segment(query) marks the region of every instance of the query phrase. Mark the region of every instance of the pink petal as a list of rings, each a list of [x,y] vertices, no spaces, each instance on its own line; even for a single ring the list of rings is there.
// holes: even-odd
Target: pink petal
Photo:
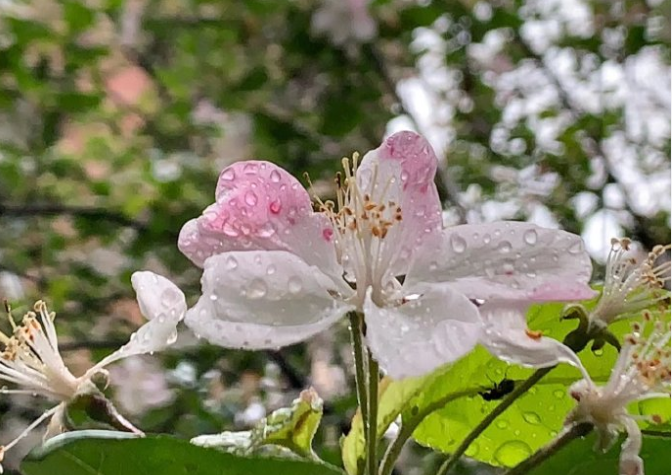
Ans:
[[[357,172],[357,180],[364,193],[369,193],[373,201],[388,205],[389,200],[400,206],[402,211],[402,221],[390,227],[390,234],[386,239],[397,243],[396,247],[388,252],[394,253],[392,268],[393,274],[402,274],[407,270],[415,249],[427,240],[430,235],[439,232],[442,226],[441,205],[434,179],[437,170],[438,160],[431,146],[425,138],[413,132],[405,131],[394,134],[386,139],[380,147],[366,154]]]
[[[592,270],[592,264],[579,236],[562,231],[541,228],[533,224],[521,222],[497,222],[499,223],[459,226],[444,230],[438,240],[419,251],[416,261],[406,278],[410,282],[445,282],[474,299],[521,299],[531,301],[556,301],[591,299],[596,294],[588,285]]]
[[[286,250],[301,257],[307,264],[315,265],[331,275],[341,275],[342,271],[336,260],[335,249],[332,240],[333,229],[326,216],[313,212],[309,195],[297,180],[283,169],[269,162],[256,161],[234,163],[221,172],[216,190],[216,202],[205,209],[202,216],[186,223],[181,231],[178,242],[179,249],[197,265],[202,267],[208,257],[225,252],[241,250]]]

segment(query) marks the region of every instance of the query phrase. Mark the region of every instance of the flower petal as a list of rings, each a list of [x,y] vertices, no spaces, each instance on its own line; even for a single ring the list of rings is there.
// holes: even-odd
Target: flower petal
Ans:
[[[313,212],[310,198],[307,192],[296,179],[283,169],[269,162],[256,161],[234,163],[221,172],[216,189],[216,202],[204,210],[203,215],[186,223],[182,229],[178,241],[178,248],[197,265],[202,267],[207,258],[224,252],[248,250],[282,250],[292,252],[311,265],[316,265],[331,275],[341,275],[342,271],[337,262],[335,250],[332,240],[333,228],[326,216]]]
[[[592,298],[596,293],[587,285],[593,268],[579,236],[562,231],[541,228],[533,224],[520,222],[497,222],[499,223],[458,226],[444,230],[435,243],[425,246],[415,261],[406,278],[409,282],[451,282],[452,286],[464,292],[469,298],[480,299],[500,298],[507,299],[524,299],[532,301],[549,301],[580,300]]]
[[[370,290],[364,305],[365,320],[367,327],[367,342],[374,356],[384,370],[393,378],[398,379],[425,374],[444,364],[455,360],[470,351],[477,343],[482,330],[478,308],[461,294],[447,287],[438,287],[427,286],[414,289],[418,291],[414,300],[408,301],[396,307],[379,308],[371,299]]]
[[[354,292],[341,281],[334,282],[315,267],[309,265],[293,254],[283,251],[259,251],[255,252],[231,252],[214,256],[206,260],[202,283],[203,294],[198,302],[187,314],[185,322],[195,333],[218,345],[236,348],[273,348],[298,342],[328,327],[353,307],[334,297],[345,292],[343,300]]]
[[[367,153],[357,171],[357,180],[362,193],[368,193],[374,202],[388,206],[390,201],[401,207],[402,220],[391,227],[386,241],[396,245],[387,247],[392,259],[391,268],[393,275],[406,273],[414,250],[425,241],[430,234],[440,232],[442,224],[441,205],[434,179],[438,164],[437,158],[431,146],[425,138],[413,132],[406,131],[395,134],[386,139],[380,147]]]
[[[111,363],[120,359],[135,355],[150,353],[162,350],[174,343],[177,337],[177,325],[184,318],[187,308],[185,297],[182,291],[167,278],[148,271],[142,271],[133,273],[131,279],[141,312],[149,320],[131,336],[130,341],[113,353],[107,356],[87,372],[84,378],[93,374],[98,370]]]
[[[541,368],[553,366],[562,362],[570,364],[581,370],[583,374],[587,376],[579,358],[571,349],[562,343],[552,338],[544,337],[540,334],[527,330],[526,317],[526,303],[518,301],[501,301],[493,300],[486,303],[479,308],[485,325],[481,342],[492,354],[503,361],[533,368]]]

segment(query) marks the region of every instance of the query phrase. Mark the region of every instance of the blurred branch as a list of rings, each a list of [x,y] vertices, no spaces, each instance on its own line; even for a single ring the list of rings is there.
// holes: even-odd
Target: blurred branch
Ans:
[[[24,217],[31,218],[45,216],[59,216],[63,215],[87,219],[108,221],[125,227],[129,227],[142,232],[149,231],[149,223],[138,221],[127,217],[122,214],[101,208],[90,207],[72,206],[57,204],[32,204],[10,205],[0,203],[0,216]],[[178,234],[172,233],[175,239]],[[165,232],[171,234],[170,230]]]
[[[409,118],[418,132],[422,134],[422,129],[418,121],[410,110],[405,105],[403,99],[398,93],[396,83],[388,69],[384,56],[373,44],[368,44],[363,47],[366,56],[374,67],[373,68],[381,79],[389,94],[393,96],[398,104],[401,112]],[[435,181],[440,195],[449,201],[455,208],[462,224],[466,223],[466,210],[459,200],[459,187],[445,174],[440,166],[439,172],[435,176]]]
[[[625,194],[625,209],[632,217],[635,222],[633,233],[633,237],[642,243],[646,248],[651,249],[660,242],[648,229],[650,225],[648,218],[636,212],[631,203],[631,198],[626,186],[622,184],[613,167],[602,145],[603,137],[588,130],[583,130],[587,146],[583,148],[591,158],[599,159],[604,167],[608,182],[618,184]],[[573,119],[577,122],[586,115],[586,111],[572,99],[569,93],[560,80],[545,62],[544,57],[534,51],[521,35],[519,30],[515,30],[515,41],[527,56],[533,60],[555,88],[562,107],[570,113]]]
[[[104,349],[116,350],[128,342],[128,339],[112,339],[108,340],[85,340],[59,343],[59,350],[63,352],[74,351],[85,349],[91,350]]]

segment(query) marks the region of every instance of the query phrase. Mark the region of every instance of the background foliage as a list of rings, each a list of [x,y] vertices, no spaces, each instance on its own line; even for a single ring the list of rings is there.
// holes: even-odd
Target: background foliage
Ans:
[[[43,295],[57,312],[69,364],[76,368],[116,348],[141,321],[128,280],[135,269],[148,268],[170,277],[194,300],[199,292],[199,272],[175,247],[180,226],[212,201],[218,171],[235,160],[259,158],[277,162],[298,176],[309,171],[318,194],[330,196],[332,175],[342,156],[376,147],[387,132],[412,127],[429,137],[442,161],[438,185],[446,207],[446,224],[507,219],[528,220],[582,234],[595,260],[598,279],[611,235],[629,235],[643,251],[670,239],[670,69],[670,1],[609,0],[448,0],[313,1],[89,0],[7,0],[0,5],[0,295],[12,302],[18,314]],[[121,364],[112,377],[126,382],[114,395],[123,410],[146,431],[186,436],[250,426],[264,414],[295,399],[298,391],[312,384],[327,402],[318,444],[323,458],[339,464],[338,436],[348,430],[355,406],[347,335],[339,329],[314,341],[275,352],[249,353],[210,348],[184,334],[171,354]],[[2,397],[2,438],[18,431],[40,410],[31,399]],[[405,457],[408,473],[424,473],[434,459],[409,452]],[[495,381],[520,371],[501,364],[486,374]],[[38,441],[26,439],[26,449]]]

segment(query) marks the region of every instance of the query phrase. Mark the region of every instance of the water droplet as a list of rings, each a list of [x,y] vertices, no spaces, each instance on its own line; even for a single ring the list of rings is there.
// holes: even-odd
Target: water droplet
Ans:
[[[247,163],[244,167],[243,169],[244,173],[252,175],[256,174],[258,170],[258,168],[257,164],[253,163]]]
[[[222,179],[226,181],[230,181],[234,180],[236,176],[234,170],[230,168],[224,170],[221,176]]]
[[[222,229],[222,230],[224,234],[231,237],[235,237],[239,236],[239,231],[235,228],[234,228],[228,221],[223,224]]]
[[[501,231],[499,230],[495,230],[493,233],[494,238],[497,239],[501,237]]]
[[[533,229],[532,229],[525,231],[525,232],[523,236],[524,242],[528,244],[529,245],[535,245],[537,241],[538,235],[537,237],[537,232]]]
[[[511,252],[512,248],[512,246],[510,242],[506,241],[503,241],[498,244],[497,249],[500,253],[507,253]]]
[[[480,445],[476,442],[472,442],[468,449],[464,452],[467,457],[475,457],[478,453],[480,449]]]
[[[451,247],[456,253],[461,253],[465,251],[467,246],[465,239],[460,236],[456,234],[454,234],[450,237],[450,241]]]
[[[508,421],[507,421],[503,419],[499,419],[496,423],[496,426],[500,429],[506,429],[509,425]]]
[[[261,298],[265,296],[267,292],[267,286],[265,282],[258,278],[256,278],[251,280],[248,286],[247,291],[247,297],[251,299],[256,299]]]
[[[276,267],[272,264],[268,266],[266,271],[267,275],[271,275],[275,274],[276,270]]]
[[[489,244],[491,241],[491,236],[489,234],[485,234],[483,237],[483,241],[485,244]]]
[[[282,207],[281,203],[279,199],[276,199],[269,204],[269,209],[272,214],[279,214],[282,208]]]
[[[603,356],[604,352],[603,348],[599,348],[594,350],[593,353],[595,356],[599,357]]]
[[[271,237],[274,233],[275,235],[275,229],[271,223],[267,222],[261,227],[257,230],[257,234],[259,237],[266,238]]]
[[[300,278],[296,276],[292,276],[288,281],[288,289],[290,293],[296,294],[302,291],[302,282]]]
[[[533,412],[527,412],[523,413],[523,419],[528,423],[533,425],[537,425],[541,423],[541,419],[539,415]]]
[[[583,250],[583,245],[581,241],[577,241],[569,247],[568,252],[571,254],[578,254],[582,252]]]
[[[404,182],[408,181],[409,177],[409,173],[405,170],[403,170],[400,175],[401,181]]]
[[[225,265],[227,270],[233,270],[237,268],[238,266],[238,261],[232,256],[228,256],[225,262]]]
[[[561,390],[558,389],[558,390],[553,391],[553,396],[559,399],[563,399],[565,396],[565,391]]]
[[[250,191],[248,191],[245,195],[245,203],[249,205],[250,206],[254,206],[257,204],[258,200],[257,196],[254,192]]]
[[[281,177],[280,173],[276,170],[273,170],[270,174],[270,180],[274,183],[278,183],[281,181]]]
[[[519,441],[508,441],[501,445],[494,453],[494,459],[500,464],[506,467],[512,467],[531,455],[533,450],[525,442]]]

